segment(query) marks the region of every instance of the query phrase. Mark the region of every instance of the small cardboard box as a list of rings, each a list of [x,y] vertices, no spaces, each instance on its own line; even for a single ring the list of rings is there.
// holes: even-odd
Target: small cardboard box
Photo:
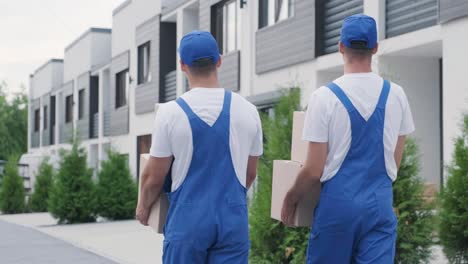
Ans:
[[[298,162],[304,163],[306,159],[308,148],[308,142],[303,140],[302,139],[303,130],[304,128],[305,112],[295,111],[293,117],[292,139],[291,152],[291,160]]]
[[[281,221],[281,212],[284,199],[288,191],[293,185],[302,166],[301,163],[293,161],[275,160],[273,164],[272,194],[271,217],[274,219]],[[314,210],[319,199],[320,191],[320,184],[316,184],[318,185],[306,195],[299,203],[296,210],[295,220],[294,226],[299,227],[310,227],[312,223]]]
[[[169,202],[166,194],[163,190],[159,197],[154,203],[151,208],[150,214],[149,216],[148,223],[151,228],[158,233],[163,234],[163,229],[165,224],[169,206]],[[147,162],[151,156],[148,154],[141,154],[140,159],[140,176],[139,187],[138,200],[140,199],[141,187],[141,177]]]

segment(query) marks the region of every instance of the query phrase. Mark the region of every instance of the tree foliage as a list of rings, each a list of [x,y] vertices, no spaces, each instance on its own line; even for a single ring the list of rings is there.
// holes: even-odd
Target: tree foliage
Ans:
[[[93,171],[87,167],[86,155],[83,149],[78,147],[78,143],[74,141],[71,151],[62,154],[62,159],[60,163],[60,168],[49,197],[49,210],[56,219],[57,217],[60,223],[72,223],[91,222],[95,221],[96,200],[95,197],[95,185],[92,179]]]
[[[12,155],[24,153],[27,151],[27,100],[27,96],[22,92],[14,94],[10,101],[8,100],[5,91],[7,87],[6,82],[0,82],[0,124],[1,122],[0,131],[0,160],[5,160]]]
[[[133,218],[137,202],[137,188],[129,170],[127,161],[125,157],[109,149],[108,156],[108,160],[101,162],[101,169],[98,175],[97,196],[97,213],[101,216],[114,220],[127,219]]]
[[[394,200],[394,206],[397,212],[398,221],[395,263],[399,263],[403,264],[410,263],[427,263],[431,257],[432,233],[434,226],[433,205],[426,202],[423,197],[424,185],[423,180],[419,177],[420,167],[420,158],[418,146],[414,140],[408,139],[406,143],[405,150],[397,178],[393,186]]]
[[[23,182],[23,178],[19,175],[17,162],[18,162],[17,156],[13,155],[9,157],[9,158],[5,166],[4,171],[0,193],[0,201],[1,205],[0,209],[3,213],[10,214],[22,213],[25,209],[25,191]]]
[[[272,168],[273,164],[273,160],[289,160],[290,158],[293,112],[299,110],[300,94],[298,89],[293,89],[282,97],[278,104],[274,108],[274,113],[271,117],[266,114],[261,115],[265,141],[264,154],[259,163],[258,176],[258,187],[254,195],[250,208],[250,234],[252,246],[251,253],[251,263],[305,263],[305,257],[309,232],[309,228],[288,228],[278,221],[271,219],[270,215],[271,205]]]
[[[34,191],[30,198],[29,205],[30,210],[34,212],[46,212],[48,207],[48,203],[50,191],[51,190],[54,176],[54,170],[51,164],[49,164],[48,159],[44,159],[41,163],[39,168],[34,187]]]
[[[455,147],[452,164],[448,168],[448,172],[449,176],[446,185],[441,195],[440,224],[440,239],[444,247],[444,251],[451,263],[468,263],[468,115],[465,115],[462,133],[455,141]]]

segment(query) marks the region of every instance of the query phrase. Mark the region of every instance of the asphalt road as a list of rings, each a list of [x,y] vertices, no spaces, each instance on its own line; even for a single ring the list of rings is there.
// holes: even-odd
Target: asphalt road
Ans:
[[[109,260],[82,249],[75,247],[70,244],[49,236],[33,229],[5,222],[0,220],[0,263],[11,264],[100,264],[114,264],[115,262]]]

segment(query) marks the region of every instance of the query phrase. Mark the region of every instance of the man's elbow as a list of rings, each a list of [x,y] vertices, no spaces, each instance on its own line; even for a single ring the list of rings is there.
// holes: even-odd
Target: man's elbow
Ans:
[[[165,181],[158,179],[161,178],[156,176],[158,175],[153,175],[149,174],[148,175],[144,175],[145,181],[142,182],[142,188],[149,189],[153,189],[151,190],[163,188],[162,187]]]
[[[318,182],[320,181],[323,170],[319,170],[313,166],[304,166],[302,170],[302,171],[309,180],[314,182]]]

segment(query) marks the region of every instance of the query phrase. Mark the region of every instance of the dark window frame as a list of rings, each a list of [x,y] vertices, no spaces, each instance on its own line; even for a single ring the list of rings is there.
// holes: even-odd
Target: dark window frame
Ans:
[[[47,105],[43,107],[43,130],[46,130],[48,126],[48,107]]]
[[[84,118],[85,104],[84,106],[85,100],[85,89],[80,89],[78,93],[78,119],[80,120]]]
[[[295,0],[280,0],[281,1],[275,0],[259,0],[259,12],[258,29],[260,29],[275,25],[281,22],[291,18],[294,17],[295,13],[295,7],[296,5]],[[283,18],[280,17],[280,12],[282,11],[275,6],[273,21],[274,22],[270,23],[269,11],[270,13],[269,6],[272,1],[273,1],[277,2],[275,3],[281,5],[283,1],[288,1],[287,5],[288,7],[288,13],[287,17]]]
[[[229,53],[235,51],[239,49],[239,39],[240,37],[239,33],[241,29],[239,26],[240,17],[238,12],[238,8],[239,0],[224,0],[216,4],[211,7],[211,31],[217,42],[219,47],[220,53],[224,54]],[[229,41],[227,38],[230,37],[227,25],[225,20],[230,18],[228,12],[227,7],[232,4],[235,8],[234,33],[232,36],[234,39],[234,47],[228,47]]]
[[[35,109],[34,114],[34,132],[38,132],[40,129],[40,109]]]
[[[69,123],[73,121],[73,94],[72,94],[65,97],[65,123]]]
[[[137,65],[137,83],[138,85],[146,83],[150,81],[151,79],[151,65],[150,61],[151,51],[151,41],[148,41],[138,46],[137,51],[137,56],[138,60]]]
[[[126,69],[115,74],[115,108],[117,109],[121,107],[123,107],[127,105],[127,97],[128,89],[127,84],[126,77],[129,71],[130,70]]]

